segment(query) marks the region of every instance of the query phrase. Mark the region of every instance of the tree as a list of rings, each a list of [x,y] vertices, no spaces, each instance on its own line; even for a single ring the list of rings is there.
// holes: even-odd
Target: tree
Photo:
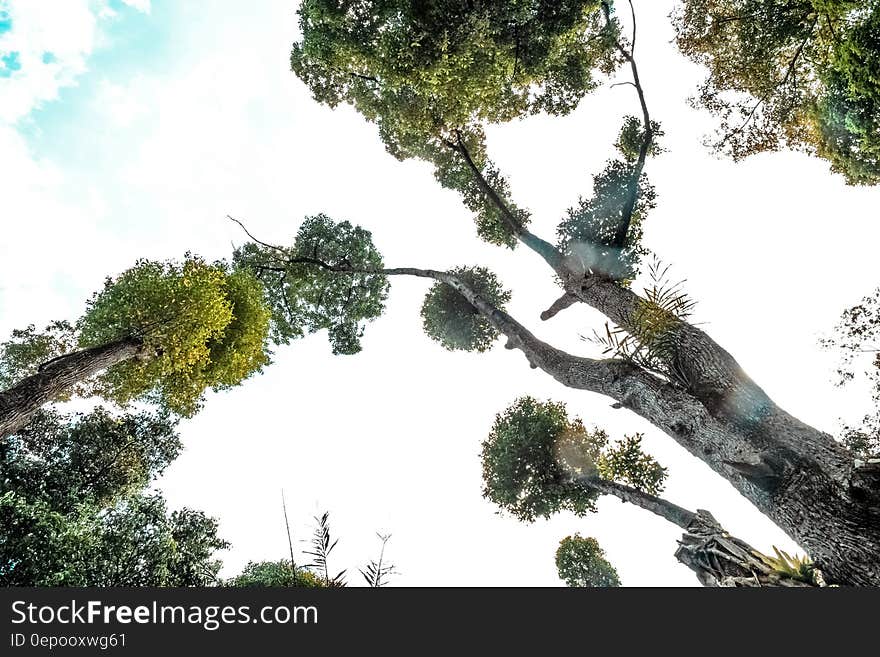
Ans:
[[[804,150],[824,158],[851,184],[875,185],[880,181],[880,56],[876,35],[880,29],[880,3],[873,0],[811,0],[766,2],[759,0],[686,0],[674,15],[678,46],[685,55],[709,68],[709,75],[696,98],[697,103],[719,117],[721,126],[714,147],[737,158],[786,146]]]
[[[224,586],[243,587],[294,587],[317,588],[325,586],[322,580],[311,571],[305,568],[293,568],[290,562],[285,560],[277,561],[249,562],[239,575],[224,581]]]
[[[221,563],[212,556],[229,545],[217,536],[217,522],[201,512],[184,508],[169,513],[162,495],[146,490],[150,482],[164,470],[180,451],[180,440],[169,416],[144,412],[115,416],[100,407],[90,413],[72,416],[50,411],[37,413],[25,428],[0,440],[0,562],[0,582],[5,586],[191,586],[213,584]]]
[[[621,585],[616,569],[606,560],[604,552],[595,539],[591,537],[583,538],[578,534],[563,538],[556,553],[556,564],[560,578],[570,587],[617,587]]]
[[[54,322],[41,334],[32,327],[13,333],[12,339],[0,346],[0,381],[9,386],[0,393],[0,436],[8,435],[25,425],[29,417],[47,402],[64,399],[72,393],[97,394],[120,405],[137,400],[152,401],[168,411],[187,417],[198,411],[205,390],[231,388],[258,371],[269,362],[268,331],[270,316],[262,286],[246,271],[232,269],[224,263],[209,264],[189,254],[182,263],[141,261],[115,279],[108,278],[103,289],[89,301],[87,311],[74,327],[66,322]],[[83,391],[83,384],[93,384]]]
[[[603,495],[610,495],[648,511],[685,530],[676,556],[680,562],[692,569],[703,584],[709,586],[794,586],[824,583],[812,563],[805,562],[792,572],[769,558],[725,531],[708,511],[690,511],[660,497],[667,472],[658,462],[641,450],[641,435],[629,436],[609,447],[607,434],[600,429],[588,430],[579,418],[569,418],[565,405],[523,397],[498,415],[482,450],[483,495],[503,510],[525,522],[567,511],[581,517],[596,511],[596,500]],[[595,540],[569,537],[563,541],[557,554],[557,566],[563,579],[571,586],[615,586],[617,577]]]
[[[840,385],[845,385],[855,380],[862,365],[867,364],[866,377],[871,388],[873,410],[865,414],[859,423],[843,425],[842,441],[858,459],[864,462],[863,474],[876,480],[880,484],[880,411],[880,346],[877,341],[880,331],[880,288],[864,298],[860,303],[844,311],[833,335],[823,341],[824,346],[838,351],[842,357],[838,372]]]
[[[290,550],[290,558],[286,560],[255,562],[249,562],[240,574],[223,582],[224,586],[249,587],[280,587],[339,588],[347,586],[345,579],[346,570],[339,571],[336,575],[330,576],[329,559],[339,539],[331,540],[329,521],[329,511],[315,518],[316,524],[310,544],[312,548],[305,553],[314,559],[308,565],[298,565],[295,560],[293,544],[284,503],[284,513]],[[385,551],[391,534],[376,534],[381,543],[380,553],[377,560],[371,560],[364,569],[359,570],[369,587],[378,588],[386,585],[388,577],[395,574],[394,566],[385,560]]]
[[[415,4],[399,2],[340,3],[318,0],[304,3],[300,11],[303,40],[293,46],[292,68],[326,104],[350,103],[377,126],[392,155],[419,158],[432,162],[441,183],[460,191],[466,205],[477,214],[477,234],[489,242],[511,246],[523,244],[543,259],[562,292],[540,316],[546,321],[573,304],[584,303],[605,314],[619,339],[609,358],[573,356],[542,341],[456,273],[409,267],[387,268],[364,266],[341,258],[308,260],[294,250],[264,246],[244,263],[257,272],[284,270],[294,277],[303,263],[351,282],[359,276],[407,275],[433,279],[459,294],[514,350],[565,386],[604,395],[653,424],[707,464],[799,543],[833,584],[880,585],[880,495],[850,451],[826,433],[807,425],[780,408],[705,331],[688,322],[687,301],[663,284],[641,292],[633,289],[632,273],[639,263],[630,257],[646,203],[653,202],[642,183],[647,159],[656,150],[659,127],[650,116],[634,53],[635,33],[625,38],[610,1],[555,4],[522,1],[500,10],[495,3],[436,2]],[[560,114],[569,111],[595,84],[596,75],[625,65],[641,111],[636,123],[625,117],[617,140],[625,166],[616,183],[596,184],[594,199],[578,217],[587,227],[554,245],[527,229],[528,213],[513,204],[508,183],[487,157],[484,126],[538,111]],[[562,46],[570,54],[564,66],[557,65]],[[482,51],[500,53],[487,64]]]

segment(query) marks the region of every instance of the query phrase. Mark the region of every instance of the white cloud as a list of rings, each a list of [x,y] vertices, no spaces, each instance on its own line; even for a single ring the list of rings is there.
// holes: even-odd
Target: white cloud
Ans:
[[[113,83],[107,80],[103,80],[99,83],[97,92],[93,100],[95,110],[107,119],[114,128],[129,128],[134,122],[148,114],[148,106],[131,88],[137,86],[138,82],[137,77],[134,82],[123,85]]]
[[[90,0],[68,0],[64,2],[52,2],[48,0],[12,0],[7,10],[12,21],[12,29],[0,35],[0,53],[17,52],[21,67],[6,78],[0,79],[0,122],[13,123],[24,117],[40,104],[57,98],[59,88],[75,83],[76,78],[86,70],[86,59],[95,46],[97,37],[97,17]]]

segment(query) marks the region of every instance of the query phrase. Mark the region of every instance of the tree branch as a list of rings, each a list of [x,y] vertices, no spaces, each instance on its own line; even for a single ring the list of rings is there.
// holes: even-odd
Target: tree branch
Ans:
[[[633,25],[632,43],[628,52],[619,41],[615,40],[616,48],[630,65],[633,78],[631,85],[636,89],[642,113],[643,127],[643,138],[637,159],[627,186],[627,198],[623,209],[621,222],[616,230],[613,244],[619,248],[623,248],[628,234],[639,193],[638,185],[654,136],[649,112],[643,88],[640,81],[638,69],[634,56],[636,29],[636,20],[634,7],[630,1]],[[602,2],[602,10],[606,20],[607,27],[611,29],[612,25],[609,2]]]
[[[625,502],[631,503],[655,514],[682,528],[687,530],[696,518],[697,514],[657,496],[614,481],[594,476],[583,476],[574,480],[580,485],[604,494],[612,495]]]
[[[566,292],[561,296],[546,310],[541,313],[540,319],[545,321],[554,317],[561,311],[566,309],[579,301],[578,297],[568,292]]]
[[[505,223],[515,238],[540,255],[555,271],[560,272],[564,269],[564,258],[556,247],[535,235],[526,229],[494,188],[488,182],[473,160],[471,155],[461,138],[460,133],[456,132],[456,142],[446,141],[446,145],[461,155],[471,172],[478,186],[483,193],[499,211]]]

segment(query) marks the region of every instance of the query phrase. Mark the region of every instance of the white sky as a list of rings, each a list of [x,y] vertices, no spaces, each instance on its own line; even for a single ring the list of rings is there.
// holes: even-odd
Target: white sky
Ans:
[[[0,330],[81,314],[87,295],[139,257],[168,259],[190,250],[209,258],[227,257],[244,236],[223,217],[232,213],[265,241],[288,243],[305,215],[323,212],[370,228],[388,266],[446,267],[478,263],[492,268],[515,293],[508,310],[542,338],[578,354],[597,355],[597,348],[577,337],[603,326],[604,319],[586,307],[575,307],[545,324],[537,316],[559,295],[545,267],[524,248],[511,252],[479,242],[469,214],[454,193],[438,187],[427,164],[395,161],[382,147],[375,128],[347,107],[332,111],[315,103],[288,67],[289,48],[297,33],[294,1],[194,3],[12,0],[13,29],[0,37],[0,54],[19,49],[23,68],[0,82]],[[374,531],[393,533],[387,554],[400,572],[394,585],[559,585],[553,558],[559,539],[575,532],[596,537],[628,586],[696,586],[692,573],[673,559],[678,529],[632,506],[603,498],[598,514],[581,519],[566,515],[528,525],[500,515],[481,496],[479,450],[496,414],[522,394],[565,401],[570,411],[615,436],[644,431],[644,446],[671,470],[665,497],[688,508],[708,508],[731,531],[760,549],[796,547],[729,485],[655,428],[597,395],[568,390],[528,366],[521,354],[498,348],[485,355],[448,353],[421,333],[419,313],[426,281],[394,279],[386,314],[368,327],[361,355],[335,358],[321,333],[279,349],[269,370],[232,391],[210,396],[204,412],[180,426],[186,449],[160,482],[172,505],[197,507],[216,517],[233,548],[223,555],[228,576],[250,560],[281,559],[288,552],[279,495],[284,488],[296,540],[309,538],[313,516],[329,509],[338,544],[335,566],[355,573],[379,549]],[[640,0],[637,55],[652,115],[663,123],[668,153],[648,163],[660,202],[646,224],[646,239],[699,302],[697,319],[783,407],[816,426],[834,432],[839,416],[859,417],[867,408],[868,396],[832,387],[833,356],[818,349],[817,338],[831,329],[841,311],[880,283],[875,262],[879,190],[849,188],[820,161],[790,153],[765,155],[737,164],[712,158],[700,143],[712,120],[685,103],[702,77],[671,45],[670,1]],[[610,155],[622,114],[638,112],[630,86],[597,91],[568,118],[533,118],[489,130],[491,154],[510,178],[516,202],[533,210],[533,230],[551,239],[558,221]],[[59,58],[44,71],[38,58],[48,50]],[[138,42],[141,28],[154,36]]]

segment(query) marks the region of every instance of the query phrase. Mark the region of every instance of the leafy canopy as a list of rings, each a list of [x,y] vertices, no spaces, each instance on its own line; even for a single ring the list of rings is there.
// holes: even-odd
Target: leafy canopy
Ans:
[[[182,449],[173,421],[166,415],[145,412],[115,416],[100,406],[87,414],[64,415],[52,410],[40,411],[16,434],[0,441],[0,461],[3,477],[0,488],[33,498],[43,499],[54,509],[66,513],[85,503],[106,507],[141,489],[164,471]]]
[[[325,586],[323,581],[307,568],[301,567],[293,568],[289,561],[279,560],[280,561],[249,562],[240,574],[224,582],[225,586],[252,588],[257,587],[294,587],[317,588]]]
[[[305,0],[298,11],[303,39],[292,46],[291,68],[310,88],[316,99],[333,107],[341,103],[351,104],[369,120],[378,124],[380,135],[390,153],[399,159],[418,158],[435,163],[437,179],[446,187],[461,191],[469,208],[477,213],[478,232],[484,240],[513,247],[515,242],[496,209],[484,198],[456,146],[464,143],[478,169],[506,196],[506,182],[486,156],[484,126],[544,111],[559,115],[570,112],[595,85],[595,71],[610,73],[620,62],[614,43],[619,30],[616,21],[605,22],[597,0],[522,0],[498,2],[378,0],[370,2],[327,0]],[[528,219],[525,211],[515,210],[521,225]]]
[[[121,404],[144,398],[182,416],[191,416],[199,409],[205,389],[221,390],[237,385],[269,363],[267,344],[270,315],[259,280],[243,269],[230,270],[224,263],[209,264],[188,253],[183,263],[142,260],[115,279],[107,279],[104,289],[90,300],[87,311],[79,323],[79,342],[82,347],[96,346],[127,337],[143,338],[148,357],[114,365],[100,378],[99,391],[107,398]]]
[[[799,0],[795,1],[733,0],[686,0],[674,16],[678,45],[683,53],[709,69],[709,77],[700,89],[696,101],[720,118],[720,132],[714,148],[738,158],[786,146],[806,150],[830,161],[833,170],[844,175],[849,184],[877,184],[880,180],[880,40],[880,0]]]
[[[617,572],[613,565],[605,559],[605,553],[594,538],[590,537],[585,538],[576,533],[575,535],[566,537],[561,541],[556,553],[556,564],[559,576],[570,587],[619,587],[621,583]]]
[[[596,510],[595,503],[599,493],[572,479],[576,476],[596,477],[622,482],[653,494],[660,492],[667,471],[640,450],[641,436],[631,437],[609,448],[607,434],[601,429],[587,430],[579,418],[569,419],[564,403],[538,401],[531,397],[522,397],[497,416],[489,436],[482,444],[483,495],[519,519],[529,521],[563,511],[571,511],[580,517]]]
[[[145,413],[114,416],[100,408],[86,415],[68,416],[42,411],[19,433],[0,440],[0,554],[0,586],[182,586],[205,585],[214,581],[220,564],[211,555],[228,544],[217,536],[217,522],[200,512],[186,509],[169,513],[161,494],[145,492],[145,487],[176,457],[181,445],[168,416]]]
[[[421,314],[425,333],[450,351],[458,350],[484,352],[490,349],[498,335],[497,331],[484,316],[480,313],[458,292],[444,283],[438,281],[429,290],[422,305]],[[494,273],[482,267],[460,267],[449,271],[476,293],[497,308],[502,308],[511,299],[511,293],[504,289]]]
[[[880,287],[871,294],[864,297],[861,301],[844,312],[832,335],[822,341],[824,347],[835,349],[840,354],[841,362],[838,371],[840,386],[856,379],[861,367],[865,366],[864,374],[871,388],[873,410],[865,415],[859,423],[843,425],[842,440],[858,459],[880,458]]]
[[[334,355],[359,353],[366,323],[382,314],[389,287],[387,276],[377,271],[383,267],[382,257],[373,244],[370,232],[347,221],[337,222],[322,214],[304,219],[291,248],[282,248],[251,242],[235,250],[233,261],[239,266],[252,272],[265,288],[272,319],[271,336],[277,344],[287,344],[292,340],[320,330],[327,330]]]
[[[76,349],[76,337],[75,328],[69,322],[62,320],[52,322],[40,333],[32,323],[24,329],[13,329],[9,340],[0,345],[0,390],[10,387],[20,380],[35,373],[39,365]]]

